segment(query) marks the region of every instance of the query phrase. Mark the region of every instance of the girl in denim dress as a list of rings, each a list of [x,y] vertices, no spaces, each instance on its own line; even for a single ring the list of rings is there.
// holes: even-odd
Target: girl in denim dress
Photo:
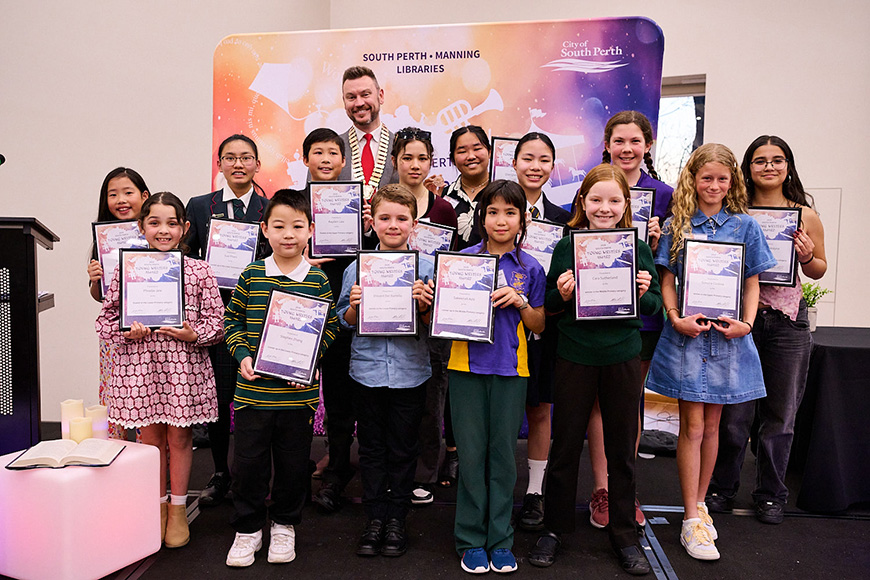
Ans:
[[[662,285],[663,304],[668,320],[652,360],[647,387],[656,392],[679,400],[680,420],[677,460],[685,512],[680,540],[690,556],[703,560],[718,560],[719,553],[714,544],[717,534],[704,502],[718,450],[718,427],[723,405],[743,402],[764,397],[765,391],[759,355],[751,337],[752,326],[756,316],[759,293],[758,275],[776,264],[760,227],[746,212],[748,200],[743,177],[733,153],[722,144],[705,144],[692,154],[682,172],[673,199],[673,216],[666,221],[656,254]],[[686,238],[745,244],[745,260],[742,321],[720,316],[719,321],[706,321],[701,314],[680,318],[676,280],[682,274],[682,253]]]

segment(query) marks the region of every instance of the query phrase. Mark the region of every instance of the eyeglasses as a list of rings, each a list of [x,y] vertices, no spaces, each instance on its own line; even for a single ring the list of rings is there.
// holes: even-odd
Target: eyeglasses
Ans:
[[[784,169],[788,161],[785,157],[775,157],[769,161],[763,158],[752,159],[751,164],[754,170],[759,171],[764,170],[769,163],[775,170],[780,170]]]
[[[248,166],[252,165],[256,162],[256,157],[249,155],[244,155],[239,157],[227,155],[220,158],[223,163],[227,165],[233,166],[237,161],[241,161],[242,165]]]
[[[402,139],[415,139],[425,141],[431,141],[431,132],[419,129],[413,128],[400,130],[397,134],[397,138]]]

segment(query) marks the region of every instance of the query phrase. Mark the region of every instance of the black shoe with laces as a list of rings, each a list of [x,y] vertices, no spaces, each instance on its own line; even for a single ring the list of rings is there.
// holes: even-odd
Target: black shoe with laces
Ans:
[[[384,532],[383,541],[381,547],[381,555],[388,557],[396,557],[401,556],[407,552],[407,539],[404,520],[392,518],[387,521]]]
[[[212,477],[205,488],[201,491],[198,504],[204,507],[212,507],[220,504],[227,494],[230,488],[231,480],[229,473],[223,472],[217,472]]]
[[[732,513],[734,501],[734,497],[729,497],[715,493],[711,493],[704,499],[709,513]]]
[[[756,508],[755,513],[758,520],[763,523],[776,525],[784,522],[784,504],[777,501],[762,501],[756,503]]]
[[[544,530],[544,525],[543,521],[544,515],[543,495],[535,493],[525,494],[523,505],[518,514],[516,519],[518,527],[523,530],[534,532]]]

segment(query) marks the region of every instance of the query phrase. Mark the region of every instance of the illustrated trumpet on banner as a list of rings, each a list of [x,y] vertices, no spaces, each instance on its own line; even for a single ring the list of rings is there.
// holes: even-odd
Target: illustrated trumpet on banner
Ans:
[[[500,95],[495,89],[491,89],[487,97],[481,104],[476,107],[472,108],[469,102],[463,99],[454,102],[441,110],[437,115],[438,124],[443,127],[446,133],[452,133],[455,129],[468,124],[468,120],[485,112],[494,110],[499,111],[503,111],[503,101]]]

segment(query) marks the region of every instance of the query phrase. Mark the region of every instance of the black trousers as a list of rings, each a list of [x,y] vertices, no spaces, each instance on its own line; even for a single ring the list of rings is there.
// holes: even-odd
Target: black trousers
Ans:
[[[359,384],[359,409],[358,430],[361,477],[363,488],[363,503],[368,519],[405,519],[410,508],[416,466],[419,453],[419,429],[425,407],[426,387],[425,383],[413,388],[392,389],[385,387],[370,388]]]
[[[640,358],[636,357],[626,362],[604,366],[589,366],[573,363],[558,357],[555,368],[555,385],[553,413],[553,442],[547,471],[545,525],[549,530],[558,533],[572,532],[575,528],[575,504],[580,460],[592,406],[598,396],[603,421],[605,452],[608,464],[609,530],[612,542],[619,547],[634,545],[637,541],[635,517],[635,447],[638,430],[638,412],[641,389]]]
[[[246,407],[235,411],[235,422],[233,499],[235,510],[230,523],[236,531],[242,533],[253,533],[263,528],[267,522],[266,498],[269,494],[273,462],[275,470],[271,491],[272,505],[268,510],[268,515],[273,522],[287,526],[301,523],[301,514],[309,493],[309,460],[313,431],[313,410],[307,407],[287,410],[275,410]]]
[[[230,355],[225,342],[222,341],[216,345],[208,347],[209,355],[214,370],[219,414],[218,421],[207,424],[208,433],[215,472],[229,472],[228,462],[230,429],[230,405],[233,400],[237,378],[238,364],[235,358]]]
[[[351,463],[351,449],[357,416],[357,392],[358,384],[349,377],[350,355],[353,333],[343,328],[336,339],[325,352],[321,361],[322,381],[322,391],[327,420],[327,440],[329,452],[329,461],[323,473],[322,482],[337,485],[342,491],[355,473]]]

